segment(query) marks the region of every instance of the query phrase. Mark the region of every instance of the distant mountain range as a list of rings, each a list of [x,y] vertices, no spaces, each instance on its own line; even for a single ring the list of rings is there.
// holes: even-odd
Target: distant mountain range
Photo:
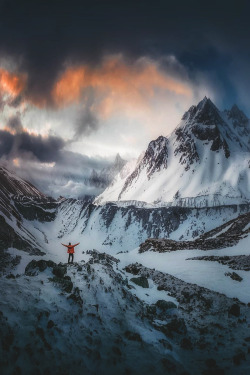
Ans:
[[[169,137],[161,136],[150,142],[146,151],[138,160],[137,164],[132,166],[128,173],[128,165],[119,173],[108,188],[96,198],[95,203],[102,204],[108,201],[142,201],[158,205],[174,205],[202,207],[245,203],[250,201],[250,121],[242,111],[235,105],[229,110],[221,111],[213,104],[211,100],[206,97],[195,106],[192,106],[183,116],[181,122]]]

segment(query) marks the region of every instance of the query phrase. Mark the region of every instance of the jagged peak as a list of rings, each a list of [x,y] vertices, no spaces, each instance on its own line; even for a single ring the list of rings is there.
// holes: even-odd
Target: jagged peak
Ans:
[[[240,120],[244,122],[248,121],[248,119],[244,112],[241,110],[239,108],[235,103],[231,108],[232,109],[228,110],[225,111],[228,116],[229,119]]]
[[[119,170],[121,170],[124,165],[125,165],[127,161],[122,158],[119,153],[117,153],[114,161],[113,166],[114,167]]]
[[[119,155],[121,154],[117,153],[115,159],[114,163],[117,164],[121,162],[124,162],[124,159]]]
[[[186,120],[188,122],[194,122],[201,123],[207,125],[212,125],[220,123],[223,123],[223,119],[221,117],[218,109],[215,105],[211,100],[212,99],[205,97],[195,106],[195,105],[191,106],[187,112],[183,116],[182,120]]]

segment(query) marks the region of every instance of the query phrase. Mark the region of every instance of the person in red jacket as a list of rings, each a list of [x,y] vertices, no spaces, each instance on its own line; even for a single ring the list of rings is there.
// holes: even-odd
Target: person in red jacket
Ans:
[[[72,260],[71,264],[72,262],[73,264],[74,256],[74,248],[81,243],[74,244],[76,245],[71,245],[70,241],[68,245],[62,244],[64,246],[68,248],[67,252],[69,255],[68,259],[68,263],[70,263],[70,257]]]

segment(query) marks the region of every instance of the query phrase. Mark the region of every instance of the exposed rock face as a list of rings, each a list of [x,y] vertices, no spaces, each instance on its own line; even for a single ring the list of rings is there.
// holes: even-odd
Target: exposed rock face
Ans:
[[[149,288],[149,284],[147,278],[145,277],[134,277],[130,279],[130,281],[143,288]]]
[[[224,276],[228,276],[233,280],[240,282],[244,279],[236,273],[234,272],[230,273],[232,272],[229,272],[224,274],[226,275]]]
[[[250,255],[240,255],[238,256],[203,256],[199,257],[189,258],[191,260],[199,260],[212,261],[216,261],[224,265],[228,265],[231,269],[238,270],[250,271]]]
[[[148,147],[142,159],[139,164],[130,176],[126,180],[123,188],[118,198],[119,200],[122,196],[123,192],[127,190],[132,184],[136,182],[143,170],[146,169],[147,178],[150,179],[151,176],[162,168],[167,170],[168,162],[168,139],[160,135],[156,140],[150,142]]]
[[[41,222],[50,221],[55,219],[57,204],[55,200],[47,197],[39,191],[31,184],[18,177],[3,167],[0,167],[0,240],[0,249],[7,249],[10,247],[14,247],[32,254],[43,255],[43,247],[38,242],[34,235],[24,226],[24,219],[31,220],[37,220]]]
[[[250,228],[247,226],[250,222],[250,212],[245,214],[241,215],[237,218],[226,223],[209,232],[205,233],[198,238],[193,241],[176,241],[168,239],[156,239],[150,238],[140,245],[139,253],[142,253],[146,251],[153,251],[162,252],[179,250],[192,249],[200,249],[204,250],[225,248],[237,244],[239,240],[245,236],[250,232]],[[205,259],[202,257],[198,259]]]
[[[20,178],[19,178],[14,174],[2,166],[0,166],[0,194],[16,196],[17,195],[19,196],[34,197],[42,199],[47,197],[43,194],[35,187],[30,183]]]

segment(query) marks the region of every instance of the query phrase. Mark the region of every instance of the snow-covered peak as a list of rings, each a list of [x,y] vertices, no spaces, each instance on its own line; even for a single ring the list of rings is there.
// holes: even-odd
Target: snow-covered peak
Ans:
[[[229,119],[237,120],[241,122],[242,123],[247,123],[249,119],[247,117],[243,111],[239,109],[237,105],[235,104],[234,104],[231,109],[232,110],[228,110],[224,111],[227,113]]]
[[[219,113],[218,109],[210,99],[205,96],[203,100],[199,102],[196,106],[191,106],[189,110],[185,113],[182,119],[183,120],[187,123],[197,123],[207,125],[214,125],[219,124],[224,122]]]
[[[161,136],[150,142],[147,149],[129,176],[124,180],[120,179],[112,183],[112,189],[107,188],[95,201],[101,203],[118,200],[143,201],[150,203],[160,202],[177,203],[178,198],[181,202],[199,199],[213,205],[217,205],[250,200],[249,169],[250,134],[248,122],[243,126],[246,117],[235,105],[229,112],[221,112],[209,98],[205,97],[202,101],[191,107],[184,115],[181,122],[168,138]],[[240,125],[235,125],[236,118]]]

